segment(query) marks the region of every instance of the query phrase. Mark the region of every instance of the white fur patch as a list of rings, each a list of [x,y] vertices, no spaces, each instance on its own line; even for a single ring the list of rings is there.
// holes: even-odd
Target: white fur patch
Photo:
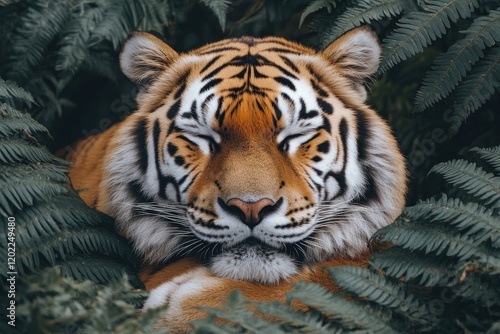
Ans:
[[[298,270],[297,266],[291,258],[285,254],[256,245],[257,246],[246,246],[236,247],[213,258],[210,265],[211,271],[217,276],[239,280],[252,281],[265,284],[276,284],[281,281],[285,280],[296,274]]]

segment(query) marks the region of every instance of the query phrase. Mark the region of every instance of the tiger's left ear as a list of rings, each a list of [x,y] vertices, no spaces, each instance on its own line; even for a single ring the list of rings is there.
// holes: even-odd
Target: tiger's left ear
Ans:
[[[353,80],[357,87],[362,89],[366,95],[363,84],[367,78],[376,73],[380,62],[381,48],[378,38],[374,31],[368,26],[362,26],[349,31],[334,41],[322,51],[323,56],[327,58],[331,63],[341,70],[343,75]]]
[[[137,84],[146,84],[153,81],[168,67],[179,57],[178,53],[160,39],[148,33],[140,31],[137,31],[130,34],[126,41],[120,54],[120,66],[123,73],[132,81]]]

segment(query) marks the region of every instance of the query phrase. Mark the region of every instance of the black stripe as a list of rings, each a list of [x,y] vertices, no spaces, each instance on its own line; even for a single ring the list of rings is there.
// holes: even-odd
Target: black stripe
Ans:
[[[288,49],[284,48],[272,47],[274,48],[270,48],[262,50],[261,52],[268,52],[283,53],[297,55],[301,55],[303,54],[293,49]]]
[[[218,55],[216,56],[209,61],[201,70],[199,74],[201,75],[202,74],[219,59],[220,59],[221,55]]]
[[[318,93],[321,97],[325,98],[329,96],[328,95],[325,90],[324,90],[317,84],[315,80],[311,80],[311,82],[312,86],[316,93]]]
[[[330,144],[328,140],[327,140],[323,142],[322,143],[317,145],[317,150],[320,152],[324,153],[328,153],[330,148]]]
[[[159,190],[158,195],[162,198],[166,199],[166,184],[167,184],[165,176],[162,174],[161,170],[159,152],[160,129],[160,125],[158,120],[156,120],[153,129],[153,137],[155,152],[155,164],[159,183]]]
[[[376,201],[380,199],[379,191],[378,186],[374,178],[372,171],[368,167],[364,166],[363,169],[364,175],[366,176],[365,187],[362,193],[352,200],[351,203],[355,204],[366,205],[373,201]]]
[[[325,112],[330,115],[333,114],[333,107],[323,99],[321,98],[317,98],[317,102],[321,109]]]
[[[277,120],[280,120],[282,116],[282,113],[278,106],[277,102],[277,98],[276,101],[273,101],[272,104]]]
[[[167,113],[167,117],[168,119],[172,119],[177,116],[178,113],[180,108],[180,101],[175,102],[170,108]]]
[[[295,72],[298,74],[300,74],[300,71],[291,60],[286,57],[282,55],[280,55],[280,57],[288,67],[289,67]]]
[[[187,142],[192,145],[196,147],[198,147],[198,145],[194,142],[189,139],[183,135],[179,135],[181,136],[176,137]]]
[[[304,119],[308,119],[316,117],[319,114],[318,111],[314,110],[312,110],[308,112],[307,109],[306,105],[303,99],[301,97],[300,100],[301,108],[299,114],[299,118]]]
[[[217,48],[206,51],[199,54],[200,55],[206,55],[220,52],[227,51],[240,51],[240,49],[235,47],[219,47],[221,48]]]
[[[367,158],[367,152],[369,139],[370,136],[368,120],[362,111],[356,110],[357,134],[358,156],[358,160],[361,162]]]
[[[287,87],[293,91],[296,91],[295,85],[292,82],[292,81],[284,77],[275,77],[274,80],[283,85]]]
[[[205,92],[212,88],[213,87],[218,84],[223,80],[219,78],[216,78],[209,81],[209,82],[204,85],[200,91],[200,94]]]
[[[336,196],[337,197],[343,195],[347,190],[347,186],[345,172],[348,159],[348,142],[347,144],[348,136],[348,128],[347,121],[343,118],[340,123],[339,127],[339,131],[341,139],[344,155],[344,159],[342,169],[337,175],[331,172],[326,175],[325,182],[329,176],[334,176],[339,184],[340,189]]]
[[[135,139],[134,140],[136,144],[137,156],[137,162],[142,173],[146,173],[149,164],[148,160],[147,139],[147,119],[141,119],[136,125],[135,130],[134,128],[133,134]]]

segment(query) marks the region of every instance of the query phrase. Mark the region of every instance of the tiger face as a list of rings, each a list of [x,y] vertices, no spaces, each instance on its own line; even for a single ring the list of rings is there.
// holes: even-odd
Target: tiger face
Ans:
[[[124,121],[110,145],[114,148],[107,159],[103,180],[104,197],[108,199],[102,208],[116,218],[120,232],[131,240],[136,250],[147,263],[162,264],[180,257],[198,257],[216,276],[266,283],[276,283],[293,275],[304,265],[338,256],[353,256],[366,249],[367,242],[375,230],[393,221],[402,209],[406,187],[404,162],[391,132],[379,116],[365,104],[366,92],[363,83],[378,67],[380,48],[374,33],[369,28],[358,28],[344,35],[321,52],[276,37],[231,39],[208,45],[186,54],[178,54],[158,38],[143,32],[133,33],[126,43],[120,57],[122,72],[143,88],[137,98],[138,110]]]

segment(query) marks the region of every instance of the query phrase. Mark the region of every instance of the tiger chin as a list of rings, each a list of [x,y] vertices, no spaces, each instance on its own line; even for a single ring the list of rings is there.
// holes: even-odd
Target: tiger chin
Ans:
[[[233,289],[240,289],[248,299],[262,301],[283,300],[298,279],[319,282],[334,292],[337,288],[322,269],[323,265],[364,264],[369,256],[368,241],[376,230],[392,222],[402,211],[406,189],[405,163],[389,127],[365,102],[367,95],[364,82],[377,71],[381,50],[376,35],[366,26],[348,32],[319,52],[278,37],[255,38],[244,37],[220,41],[180,55],[161,40],[145,32],[133,32],[119,55],[123,74],[141,87],[137,98],[138,110],[102,134],[87,138],[75,144],[70,175],[73,185],[88,204],[114,217],[118,231],[130,241],[143,262],[140,276],[151,293],[145,308],[168,305],[161,325],[179,333],[190,331],[189,321],[206,315],[195,306],[220,306]]]

